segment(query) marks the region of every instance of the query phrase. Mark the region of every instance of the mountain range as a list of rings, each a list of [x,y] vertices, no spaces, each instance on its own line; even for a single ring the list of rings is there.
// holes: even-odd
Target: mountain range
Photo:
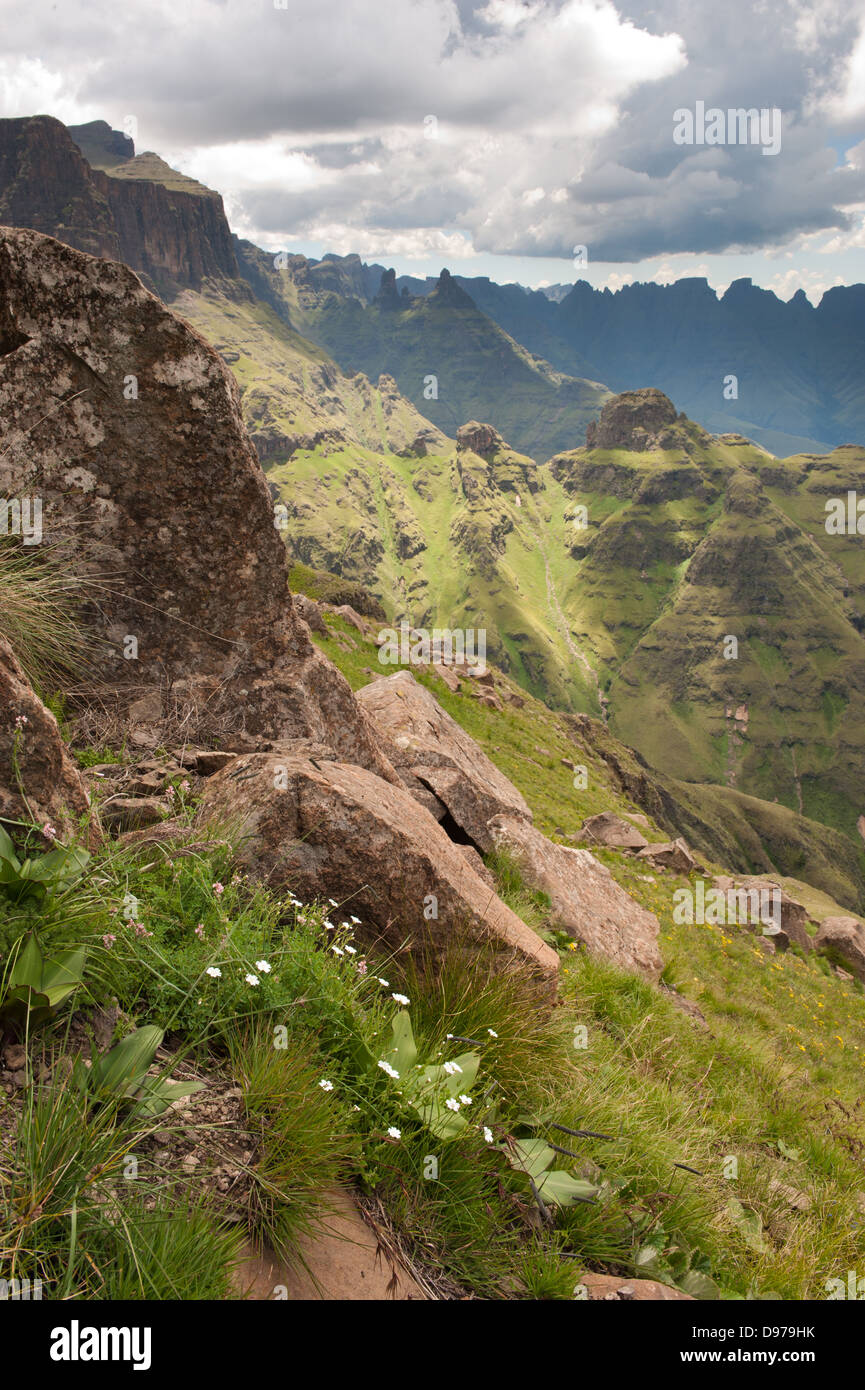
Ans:
[[[0,221],[39,230],[92,254],[125,261],[223,355],[240,385],[243,414],[276,501],[284,505],[290,559],[365,584],[390,618],[425,626],[486,628],[489,659],[553,707],[592,713],[664,775],[735,798],[756,798],[744,821],[771,803],[844,832],[860,856],[860,777],[865,741],[865,571],[857,535],[829,535],[824,524],[826,500],[865,486],[865,433],[861,399],[863,286],[832,290],[815,310],[800,294],[787,305],[741,281],[720,299],[699,280],[599,293],[582,283],[560,297],[450,275],[409,283],[356,257],[273,255],[231,236],[220,197],[100,122],[68,129],[48,116],[0,122]],[[728,373],[738,377],[739,400],[723,401],[721,382]],[[776,459],[774,447],[787,441],[794,456]]]

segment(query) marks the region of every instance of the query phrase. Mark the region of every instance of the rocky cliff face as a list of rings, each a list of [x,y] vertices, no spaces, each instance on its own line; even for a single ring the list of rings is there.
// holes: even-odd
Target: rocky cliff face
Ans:
[[[284,551],[265,480],[241,420],[237,386],[217,353],[149,293],[127,267],[91,258],[31,231],[0,229],[0,336],[14,346],[0,360],[0,403],[4,440],[0,468],[0,495],[41,495],[46,536],[75,533],[82,578],[90,574],[94,674],[123,710],[148,699],[156,722],[167,714],[169,703],[241,747],[256,737],[321,737],[326,724],[330,740],[368,766],[383,765],[343,680],[333,671],[326,677],[288,594]]]
[[[220,195],[198,185],[195,192],[168,186],[150,177],[135,177],[117,145],[111,167],[124,171],[124,178],[91,166],[64,125],[49,116],[0,121],[0,224],[33,228],[89,253],[123,261],[147,277],[161,290],[200,283],[205,276],[238,276],[233,243]],[[92,134],[83,144],[96,158]]]
[[[677,413],[672,401],[658,389],[648,388],[616,395],[604,405],[598,421],[589,424],[586,436],[587,449],[623,449],[634,451],[675,447],[679,440],[675,430]]]

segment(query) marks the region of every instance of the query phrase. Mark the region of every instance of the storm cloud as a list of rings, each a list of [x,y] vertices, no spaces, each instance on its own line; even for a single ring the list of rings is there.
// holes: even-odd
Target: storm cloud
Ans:
[[[804,12],[788,0],[730,0],[723,5],[611,3],[606,0],[488,0],[483,6],[444,0],[402,0],[387,7],[362,0],[214,0],[36,3],[23,8],[1,0],[4,40],[0,71],[0,114],[17,115],[43,110],[67,120],[135,121],[138,150],[153,148],[224,193],[237,229],[271,244],[302,239],[332,246],[426,251],[456,243],[480,253],[567,258],[582,244],[594,260],[634,262],[650,256],[781,246],[798,236],[821,232],[854,238],[865,206],[865,162],[862,158],[865,21],[834,0],[818,0]],[[673,138],[675,111],[703,107],[776,109],[782,113],[782,146],[768,159],[757,144],[677,145]]]

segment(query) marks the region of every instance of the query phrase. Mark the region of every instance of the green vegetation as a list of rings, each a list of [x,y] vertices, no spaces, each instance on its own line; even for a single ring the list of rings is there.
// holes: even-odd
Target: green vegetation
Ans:
[[[43,1278],[46,1296],[231,1297],[244,1235],[291,1261],[340,1186],[353,1182],[380,1200],[405,1247],[445,1286],[493,1298],[572,1298],[585,1269],[657,1277],[704,1298],[823,1297],[826,1281],[855,1266],[855,1225],[863,1198],[857,1155],[864,1137],[858,1101],[865,1062],[865,999],[860,988],[795,955],[767,956],[742,929],[674,925],[671,895],[686,880],[642,872],[639,862],[613,851],[599,852],[617,879],[661,920],[666,981],[703,1010],[710,1032],[696,1027],[667,994],[563,945],[562,1004],[549,1015],[522,976],[498,973],[456,936],[441,969],[411,957],[377,958],[363,950],[363,926],[342,920],[341,910],[275,894],[234,871],[231,835],[214,827],[209,846],[190,823],[189,844],[122,850],[110,843],[85,866],[78,917],[46,916],[39,926],[41,951],[87,950],[87,965],[73,1000],[60,1001],[36,1041],[24,1026],[30,1060],[24,1089],[0,1103],[0,1198],[9,1235],[0,1257],[15,1278]],[[535,704],[501,713],[421,677],[525,793],[542,828],[570,832],[590,811],[636,809],[587,739],[577,751],[573,724]],[[196,1111],[226,1074],[240,1086],[251,1143],[240,1222],[202,1172],[172,1167],[168,1186],[155,1158],[154,1129],[196,1133]],[[62,1055],[82,1048],[70,1032],[70,1001],[81,1018],[115,999],[119,1007],[113,1048],[103,1045],[86,1087],[67,1085]],[[527,888],[512,860],[490,858],[505,901],[544,931],[548,902]],[[320,641],[357,685],[372,654],[360,641],[344,652],[333,636]],[[588,786],[575,791],[561,748],[587,762]],[[23,924],[13,901],[0,900],[7,935]],[[171,1043],[143,1073],[162,1033]],[[340,640],[355,630],[329,618]]]
[[[718,786],[819,822],[846,837],[845,860],[862,856],[857,775],[865,726],[858,676],[865,654],[865,570],[859,537],[826,535],[824,501],[862,482],[865,455],[850,445],[823,459],[810,456],[780,462],[735,434],[714,438],[681,417],[661,449],[571,449],[539,464],[503,444],[483,456],[453,446],[419,411],[452,433],[469,418],[487,419],[507,436],[511,410],[539,428],[516,382],[504,389],[496,351],[493,394],[485,404],[481,373],[463,362],[461,343],[478,346],[474,309],[429,297],[392,310],[308,286],[264,258],[257,271],[271,302],[230,300],[223,287],[183,292],[175,306],[230,357],[243,392],[243,407],[276,498],[284,501],[290,561],[366,586],[391,620],[404,617],[418,627],[485,628],[489,658],[550,706],[608,716],[615,737],[642,753],[661,778]],[[340,344],[342,329],[401,354],[415,388],[410,404],[385,376],[375,388],[361,375],[346,376],[295,329],[313,336],[332,321],[340,331],[317,339],[352,367]],[[455,380],[435,401],[421,395],[437,341],[457,325],[444,359]],[[422,345],[414,368],[405,335]],[[793,860],[781,853],[777,868],[795,872]],[[396,370],[388,357],[368,370]]]
[[[83,597],[81,580],[71,575],[63,546],[46,542],[34,547],[24,547],[13,537],[1,537],[0,542],[0,637],[8,642],[28,678],[40,692],[52,692],[63,678],[82,673],[87,664],[87,641],[79,622],[79,612]]]

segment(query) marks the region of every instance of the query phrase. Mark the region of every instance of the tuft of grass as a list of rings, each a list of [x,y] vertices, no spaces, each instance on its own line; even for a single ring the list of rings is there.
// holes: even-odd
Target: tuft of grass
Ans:
[[[277,1026],[272,1032],[260,1026],[231,1032],[227,1037],[233,1072],[243,1090],[248,1126],[257,1137],[259,1148],[250,1195],[249,1224],[255,1241],[268,1244],[288,1261],[296,1256],[299,1237],[310,1233],[330,1207],[329,1195],[350,1173],[353,1143],[338,1102],[322,1087],[324,1058]]]
[[[64,546],[45,542],[38,547],[23,547],[14,537],[0,538],[0,635],[7,640],[30,681],[39,692],[54,690],[71,676],[79,677],[88,669],[90,645],[80,619],[83,590],[81,578],[71,572]]]
[[[223,1298],[228,1296],[231,1268],[238,1258],[240,1235],[224,1229],[198,1198],[192,1198],[176,1183],[169,1194],[150,1181],[127,1162],[132,1152],[158,1124],[136,1121],[120,1100],[94,1105],[79,1087],[70,1084],[60,1056],[53,1055],[50,1081],[28,1085],[13,1137],[0,1150],[0,1265],[6,1278],[41,1280],[49,1298]]]

